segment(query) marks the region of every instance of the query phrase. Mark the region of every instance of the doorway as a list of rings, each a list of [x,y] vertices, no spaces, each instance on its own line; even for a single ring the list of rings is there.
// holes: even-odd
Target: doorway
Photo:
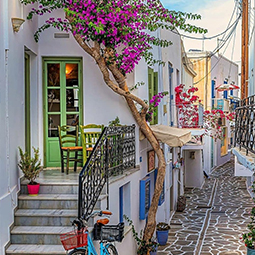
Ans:
[[[44,104],[44,146],[45,152],[44,157],[45,167],[60,167],[60,153],[58,135],[58,126],[67,125],[79,125],[79,123],[83,123],[82,118],[82,74],[81,59],[44,58],[43,61],[43,74]]]

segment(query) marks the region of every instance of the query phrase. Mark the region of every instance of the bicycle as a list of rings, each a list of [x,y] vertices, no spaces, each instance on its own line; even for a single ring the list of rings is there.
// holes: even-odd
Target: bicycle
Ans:
[[[66,233],[60,235],[60,239],[66,251],[70,250],[67,255],[98,255],[95,248],[91,237],[88,232],[88,220],[94,216],[111,215],[112,213],[108,211],[96,211],[85,218],[76,219],[71,223],[75,227],[74,231]],[[121,242],[123,238],[124,234],[124,224],[123,222],[116,225],[107,225],[110,219],[105,218],[97,220],[94,225],[93,232],[94,240],[100,240],[100,255],[118,255],[117,248],[110,242],[116,241]]]

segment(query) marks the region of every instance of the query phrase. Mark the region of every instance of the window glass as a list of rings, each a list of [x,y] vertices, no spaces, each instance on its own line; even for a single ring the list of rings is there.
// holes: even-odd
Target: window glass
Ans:
[[[47,86],[50,87],[59,87],[60,85],[60,64],[53,64],[49,63],[48,65],[47,63]]]

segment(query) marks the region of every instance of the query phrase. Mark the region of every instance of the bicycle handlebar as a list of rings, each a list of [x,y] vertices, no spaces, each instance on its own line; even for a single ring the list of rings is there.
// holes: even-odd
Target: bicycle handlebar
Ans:
[[[108,215],[112,215],[112,212],[108,211],[102,211],[101,210],[102,214]]]
[[[94,216],[102,216],[103,214],[106,215],[112,215],[112,212],[108,211],[104,211],[100,210],[101,211],[95,211],[88,216],[86,217],[81,217],[83,218],[73,220],[72,224],[74,227],[74,225],[78,227],[78,229],[80,229],[87,226],[86,225],[84,222],[84,219],[87,223],[89,219]]]

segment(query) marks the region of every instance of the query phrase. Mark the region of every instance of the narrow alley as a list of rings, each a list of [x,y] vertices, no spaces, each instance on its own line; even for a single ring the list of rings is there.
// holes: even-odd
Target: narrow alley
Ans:
[[[178,255],[182,254],[189,255],[225,255],[229,254],[233,255],[237,254],[241,255],[246,253],[246,248],[244,244],[240,239],[241,235],[245,230],[248,222],[250,221],[249,212],[253,206],[253,202],[246,188],[245,178],[234,176],[234,161],[232,160],[213,171],[209,179],[206,179],[202,189],[186,189],[185,193],[187,198],[186,208],[184,212],[176,212],[171,221],[171,229],[169,233],[168,245],[159,247],[158,255],[169,254]]]

